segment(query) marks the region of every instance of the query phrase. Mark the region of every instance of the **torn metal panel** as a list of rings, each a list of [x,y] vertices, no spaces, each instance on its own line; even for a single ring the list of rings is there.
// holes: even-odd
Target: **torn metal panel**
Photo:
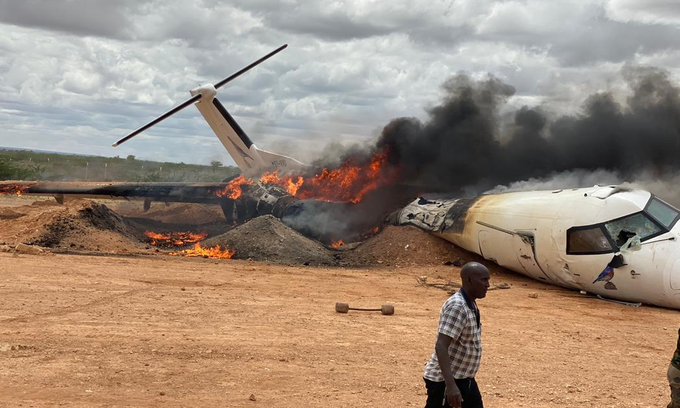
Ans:
[[[460,200],[428,200],[422,197],[420,197],[398,211],[395,215],[390,217],[390,222],[396,225],[412,225],[427,231],[436,232],[440,232],[448,228],[453,224],[453,220],[448,217],[449,211]]]
[[[287,207],[299,200],[280,187],[259,182],[250,186],[244,187],[243,194],[236,201],[237,211],[246,212],[242,214],[238,214],[239,219],[250,219],[258,216],[271,214],[280,219]]]

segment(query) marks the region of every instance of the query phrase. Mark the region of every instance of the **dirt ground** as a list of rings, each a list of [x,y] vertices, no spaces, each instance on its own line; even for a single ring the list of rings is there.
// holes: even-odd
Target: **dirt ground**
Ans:
[[[305,266],[299,255],[311,243],[273,220],[258,220],[233,229],[225,224],[213,206],[154,204],[149,212],[143,212],[138,203],[105,203],[77,202],[64,206],[22,197],[0,197],[0,246],[10,250],[0,254],[0,407],[108,407],[131,406],[187,407],[418,407],[424,405],[423,367],[433,350],[439,309],[457,280],[460,263],[479,258],[414,228],[388,227],[358,246],[349,246],[336,250],[319,246],[319,256],[330,256],[334,266]],[[536,282],[489,263],[493,286],[510,288],[493,290],[479,303],[482,314],[484,355],[478,379],[487,407],[665,407],[668,401],[666,370],[675,345],[680,314],[676,311],[644,306],[637,308],[615,304]],[[175,257],[144,242],[143,230],[150,227],[167,231],[179,228],[203,228],[217,239],[230,239],[259,259],[221,260]],[[395,316],[364,312],[335,313],[334,306],[339,300],[355,307],[376,307],[388,303],[396,306]],[[19,243],[48,245],[43,254],[34,255],[10,249]]]
[[[135,256],[17,255],[2,253],[0,261],[0,406],[18,407],[72,406],[298,407],[302,406],[359,407],[423,406],[425,394],[421,376],[424,364],[432,351],[439,308],[448,295],[443,290],[419,285],[416,278],[427,274],[428,280],[456,278],[457,267],[358,269],[288,267],[245,261]],[[491,291],[479,304],[482,312],[484,356],[478,378],[487,407],[662,407],[668,402],[665,372],[676,341],[678,312],[650,307],[633,308],[589,298],[503,272],[493,272],[492,283],[510,283],[511,289]],[[334,313],[335,301],[349,302],[351,306],[372,307],[388,302],[396,306],[395,316],[356,312],[345,315]]]

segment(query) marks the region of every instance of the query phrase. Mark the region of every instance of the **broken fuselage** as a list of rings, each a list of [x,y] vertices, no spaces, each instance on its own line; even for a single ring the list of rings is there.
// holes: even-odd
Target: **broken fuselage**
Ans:
[[[645,191],[624,189],[614,186],[596,187],[550,191],[533,191],[483,195],[473,199],[415,200],[392,216],[392,222],[401,225],[414,225],[509,269],[540,281],[573,289],[581,290],[617,300],[651,304],[680,310],[680,243],[678,239],[680,228],[677,222],[680,217],[678,210]]]

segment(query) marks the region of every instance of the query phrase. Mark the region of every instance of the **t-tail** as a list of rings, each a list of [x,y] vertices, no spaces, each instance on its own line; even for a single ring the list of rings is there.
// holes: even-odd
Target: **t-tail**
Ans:
[[[258,149],[255,145],[222,104],[217,98],[217,89],[284,49],[288,45],[284,45],[237,72],[217,83],[205,85],[191,90],[191,98],[116,142],[113,146],[117,146],[190,105],[194,104],[198,109],[245,176],[255,178],[267,172],[279,171],[279,173],[288,173],[303,169],[307,166],[292,158]]]

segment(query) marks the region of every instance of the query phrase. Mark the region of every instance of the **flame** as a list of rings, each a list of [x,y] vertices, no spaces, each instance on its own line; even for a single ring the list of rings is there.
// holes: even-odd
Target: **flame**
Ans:
[[[217,191],[215,194],[219,197],[226,197],[234,200],[239,198],[243,194],[242,186],[248,185],[252,185],[253,181],[247,178],[242,175],[240,175],[228,183],[224,190]]]
[[[22,196],[23,192],[30,186],[24,185],[20,185],[16,184],[18,185],[5,185],[0,187],[0,194],[14,194],[18,196]]]
[[[171,252],[170,255],[178,256],[195,257],[200,257],[222,259],[230,259],[236,254],[236,250],[230,250],[226,247],[223,251],[219,245],[208,248],[201,247],[200,243],[196,243],[194,248],[181,251],[177,252]]]
[[[260,180],[264,183],[280,184],[280,179],[278,176],[278,170],[277,170],[273,172],[274,173],[267,172],[262,176],[261,176]]]
[[[339,168],[330,170],[325,168],[318,174],[312,177],[292,176],[286,176],[280,177],[278,171],[272,173],[266,172],[259,181],[269,184],[274,184],[286,189],[288,193],[301,199],[313,199],[336,202],[348,202],[357,203],[361,201],[367,193],[381,186],[392,184],[396,179],[397,173],[396,169],[385,166],[389,156],[387,150],[373,155],[368,165],[361,165],[351,158],[344,162]]]
[[[333,248],[339,248],[341,246],[345,245],[344,241],[343,240],[339,240],[337,241],[332,243],[331,246]]]
[[[304,178],[299,176],[298,175],[297,181],[293,182],[292,179],[287,180],[287,184],[286,188],[289,193],[294,196],[296,196],[299,189],[302,185],[304,182]]]
[[[149,243],[154,246],[168,247],[177,246],[183,246],[192,243],[196,243],[206,238],[208,233],[204,232],[197,233],[187,232],[171,232],[163,234],[150,231],[146,231],[145,234],[149,239]]]

